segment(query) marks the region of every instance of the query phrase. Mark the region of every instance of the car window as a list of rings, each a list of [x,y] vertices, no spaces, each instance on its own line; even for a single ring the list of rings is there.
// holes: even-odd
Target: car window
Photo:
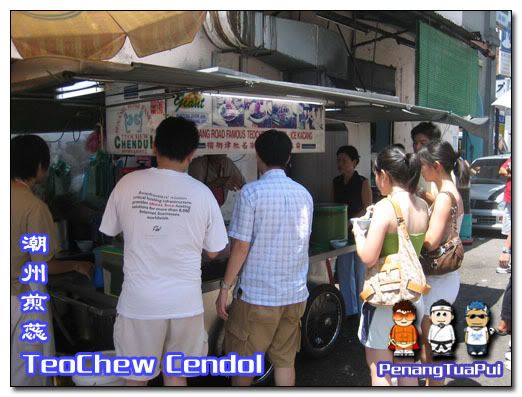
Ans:
[[[505,179],[498,174],[499,170],[502,165],[506,160],[505,158],[499,158],[497,159],[489,159],[477,160],[472,163],[471,167],[477,170],[479,166],[480,168],[478,174],[472,177],[471,182],[473,184],[503,184],[506,182]]]

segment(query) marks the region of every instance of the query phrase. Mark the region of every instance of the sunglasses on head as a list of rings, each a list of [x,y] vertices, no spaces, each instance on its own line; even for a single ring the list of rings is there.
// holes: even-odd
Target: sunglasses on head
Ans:
[[[415,319],[415,314],[412,312],[404,313],[397,312],[393,313],[393,320],[398,321],[404,319],[411,321]]]
[[[478,317],[478,318],[482,319],[486,318],[486,315],[485,314],[475,315],[477,314],[473,314],[466,316],[470,318],[470,319],[474,319]]]

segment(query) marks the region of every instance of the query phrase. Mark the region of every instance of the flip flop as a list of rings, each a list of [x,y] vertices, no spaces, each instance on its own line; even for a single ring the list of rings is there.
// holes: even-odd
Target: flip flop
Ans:
[[[497,328],[495,328],[495,333],[500,336],[505,336],[509,334],[511,332],[509,331],[501,331]]]

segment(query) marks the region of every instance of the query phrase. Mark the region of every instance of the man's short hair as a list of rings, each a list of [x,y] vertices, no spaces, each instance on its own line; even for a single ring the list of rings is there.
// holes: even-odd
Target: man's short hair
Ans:
[[[40,164],[45,172],[49,168],[50,160],[50,153],[49,148],[44,139],[36,135],[20,135],[11,139],[11,146],[10,150],[11,162],[11,179],[20,178],[18,179],[27,180],[37,176],[38,167]]]
[[[431,122],[421,122],[411,130],[411,139],[414,140],[415,135],[421,134],[425,135],[431,140],[441,140],[441,131],[436,125]]]
[[[199,145],[199,134],[195,123],[182,117],[168,117],[160,123],[156,130],[155,143],[156,149],[159,154],[164,157],[181,162],[185,160],[189,154],[193,152]]]
[[[284,168],[289,160],[292,148],[292,143],[287,134],[279,130],[271,129],[259,135],[255,142],[255,146],[256,152],[262,161],[268,166],[274,166]]]

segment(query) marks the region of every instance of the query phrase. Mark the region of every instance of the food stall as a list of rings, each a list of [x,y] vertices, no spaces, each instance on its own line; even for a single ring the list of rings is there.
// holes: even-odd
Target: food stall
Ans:
[[[112,156],[150,157],[155,128],[166,115],[177,115],[193,119],[199,127],[201,142],[197,154],[252,154],[256,137],[266,129],[277,128],[287,132],[293,143],[295,156],[325,152],[326,109],[329,119],[343,122],[364,123],[380,120],[409,121],[429,120],[460,125],[470,131],[481,128],[487,119],[464,119],[449,112],[400,103],[396,97],[331,88],[269,80],[222,70],[194,71],[136,63],[124,64],[53,57],[43,57],[13,61],[11,68],[11,95],[16,101],[28,102],[34,92],[51,91],[82,82],[92,82],[97,91],[90,93],[92,103],[70,100],[70,106],[95,106],[103,109],[98,120],[104,151]],[[99,270],[103,269],[104,283],[96,289],[66,278],[50,283],[49,288],[55,307],[55,324],[72,350],[79,351],[79,344],[68,328],[66,319],[75,318],[76,339],[90,339],[92,350],[111,349],[110,340],[99,335],[112,335],[111,323],[115,315],[115,307],[123,278],[122,245],[117,243],[96,246],[96,257]],[[308,280],[310,294],[303,320],[303,350],[313,357],[321,357],[331,352],[341,332],[345,304],[335,284],[331,259],[355,250],[353,243],[335,249],[328,244],[330,240],[347,238],[346,214],[345,225],[341,235],[321,239],[321,234],[312,239]],[[226,260],[202,261],[202,287],[205,309],[205,325],[209,335],[209,354],[221,354],[223,323],[217,316],[214,305],[226,262]],[[78,313],[86,313],[103,320],[98,322],[79,318]],[[135,168],[149,166],[152,162],[135,163]],[[58,112],[64,103],[62,97],[54,108]],[[92,333],[85,330],[89,326],[96,330]]]

